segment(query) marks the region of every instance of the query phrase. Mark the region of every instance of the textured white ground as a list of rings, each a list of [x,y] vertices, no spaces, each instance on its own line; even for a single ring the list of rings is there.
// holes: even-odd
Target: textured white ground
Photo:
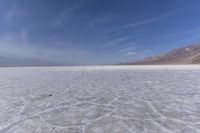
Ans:
[[[200,66],[112,66],[102,67],[53,67],[31,68],[0,68],[0,133],[200,133]]]

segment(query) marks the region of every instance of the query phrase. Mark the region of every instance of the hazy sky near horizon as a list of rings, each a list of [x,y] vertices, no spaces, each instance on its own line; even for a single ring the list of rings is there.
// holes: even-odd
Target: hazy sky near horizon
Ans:
[[[171,49],[191,44],[200,42],[200,0],[0,0],[0,56],[27,58],[36,58],[56,62],[74,64],[108,64],[131,61],[143,58],[147,56],[153,55],[171,50]]]

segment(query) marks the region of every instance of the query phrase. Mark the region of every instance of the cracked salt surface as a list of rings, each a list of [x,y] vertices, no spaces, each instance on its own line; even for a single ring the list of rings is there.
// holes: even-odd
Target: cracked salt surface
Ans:
[[[88,67],[58,67],[24,68],[0,68],[0,133],[200,133],[200,66],[196,65],[186,66],[110,66]]]

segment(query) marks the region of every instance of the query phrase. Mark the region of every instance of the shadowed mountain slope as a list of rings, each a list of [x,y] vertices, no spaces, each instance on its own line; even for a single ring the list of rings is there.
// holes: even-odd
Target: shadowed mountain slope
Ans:
[[[130,65],[152,65],[169,64],[199,64],[200,62],[200,44],[196,45],[192,45],[185,47],[180,48],[172,50],[172,51],[165,54],[160,55],[151,57],[148,57],[140,61],[134,62],[125,63],[123,64]]]

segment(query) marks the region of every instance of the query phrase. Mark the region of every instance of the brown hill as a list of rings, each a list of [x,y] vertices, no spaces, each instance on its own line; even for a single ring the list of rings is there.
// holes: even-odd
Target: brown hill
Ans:
[[[124,64],[131,65],[150,65],[169,64],[200,64],[200,44],[196,45],[193,45],[181,48],[175,49],[172,51],[168,53],[152,57],[144,58],[146,59],[136,62],[130,63],[126,63]]]

